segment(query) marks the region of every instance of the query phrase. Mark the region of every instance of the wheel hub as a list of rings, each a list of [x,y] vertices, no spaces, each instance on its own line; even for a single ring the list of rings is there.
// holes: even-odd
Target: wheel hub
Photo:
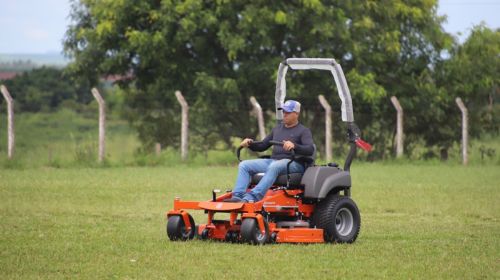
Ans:
[[[353,228],[353,217],[352,213],[349,209],[345,208],[341,208],[337,213],[337,214],[335,218],[335,223],[337,231],[340,235],[345,236],[349,235],[351,232]]]

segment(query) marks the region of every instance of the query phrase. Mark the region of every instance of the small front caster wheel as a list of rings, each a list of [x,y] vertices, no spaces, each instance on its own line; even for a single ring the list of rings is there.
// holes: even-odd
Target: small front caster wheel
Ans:
[[[169,216],[166,228],[167,234],[170,240],[175,241],[179,240],[184,241],[189,239],[193,239],[196,229],[194,220],[191,215],[188,214],[191,225],[191,229],[186,231],[186,226],[182,217],[183,216],[174,215],[176,216]]]
[[[225,242],[231,242],[232,238],[232,233],[231,231],[227,231],[225,235]]]
[[[268,241],[269,237],[269,232],[268,225],[266,221],[264,221],[265,229],[265,233],[261,232],[258,226],[257,220],[252,218],[247,218],[243,220],[241,227],[241,233],[242,241],[252,244],[257,245],[263,245]]]
[[[270,237],[270,242],[275,243],[277,242],[277,233],[275,232],[273,232]]]
[[[207,229],[205,228],[202,232],[200,236],[201,238],[201,240],[207,240],[209,237],[209,229]]]

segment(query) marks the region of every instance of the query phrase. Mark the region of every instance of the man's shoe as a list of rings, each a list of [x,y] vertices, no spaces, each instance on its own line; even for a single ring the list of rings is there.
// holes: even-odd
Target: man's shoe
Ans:
[[[249,202],[245,199],[240,198],[238,197],[234,196],[228,199],[226,199],[222,202],[238,203],[244,203]]]

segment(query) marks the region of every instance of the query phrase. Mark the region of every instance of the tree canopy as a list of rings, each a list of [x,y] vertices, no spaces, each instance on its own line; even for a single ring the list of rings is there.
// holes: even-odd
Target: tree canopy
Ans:
[[[422,129],[422,120],[432,120],[434,102],[429,109],[431,101],[445,102],[438,96],[449,95],[453,89],[445,85],[446,75],[455,75],[453,66],[443,66],[440,83],[436,79],[435,72],[444,60],[442,54],[445,49],[455,56],[453,38],[444,32],[441,25],[443,18],[437,16],[437,0],[409,1],[322,1],[316,0],[272,1],[139,0],[80,0],[72,3],[72,23],[68,28],[64,42],[66,55],[75,58],[69,69],[72,74],[95,84],[100,75],[119,74],[134,78],[121,81],[121,86],[128,91],[126,101],[131,110],[128,116],[139,132],[145,144],[159,142],[166,146],[178,144],[180,109],[174,95],[174,90],[180,90],[191,106],[193,131],[204,140],[214,134],[229,144],[231,136],[256,136],[256,128],[248,114],[250,96],[255,96],[266,110],[273,110],[276,73],[279,62],[288,57],[334,57],[343,67],[352,93],[356,119],[367,135],[378,147],[374,157],[384,157],[391,149],[395,117],[388,98],[392,95],[397,96],[408,114],[406,131],[410,140],[431,132]],[[290,74],[288,97],[299,99],[304,105],[303,121],[315,131],[317,140],[322,136],[321,108],[317,100],[317,94],[324,94],[339,113],[339,102],[332,80],[324,73],[295,72]]]
[[[6,85],[16,103],[17,109],[22,112],[27,112],[50,111],[57,109],[64,101],[70,101],[76,103],[88,104],[92,100],[92,96],[89,94],[90,90],[88,83],[74,83],[72,79],[63,73],[62,69],[47,67],[41,67],[18,75],[10,80],[1,82]]]

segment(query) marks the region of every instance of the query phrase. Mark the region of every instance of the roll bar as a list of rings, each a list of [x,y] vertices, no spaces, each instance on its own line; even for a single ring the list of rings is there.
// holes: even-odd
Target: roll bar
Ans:
[[[363,141],[360,137],[361,133],[360,130],[354,121],[352,101],[351,96],[344,73],[341,66],[334,59],[328,58],[289,58],[279,64],[276,84],[275,99],[276,118],[278,123],[283,121],[283,112],[277,108],[281,108],[285,100],[286,94],[286,74],[289,68],[293,70],[323,70],[330,71],[332,74],[342,103],[341,104],[342,121],[347,122],[347,137],[350,144],[350,150],[343,169],[348,172],[353,159],[356,153],[356,148],[359,147],[367,151],[371,151],[371,145]]]
[[[341,108],[342,114],[342,120],[345,122],[354,122],[352,102],[350,93],[344,73],[341,67],[334,59],[318,58],[290,58],[280,63],[278,71],[275,94],[276,116],[277,121],[281,122],[283,118],[283,114],[281,110],[278,110],[284,103],[286,95],[286,74],[289,68],[293,70],[326,70],[331,72],[337,87],[339,96],[342,102]]]

